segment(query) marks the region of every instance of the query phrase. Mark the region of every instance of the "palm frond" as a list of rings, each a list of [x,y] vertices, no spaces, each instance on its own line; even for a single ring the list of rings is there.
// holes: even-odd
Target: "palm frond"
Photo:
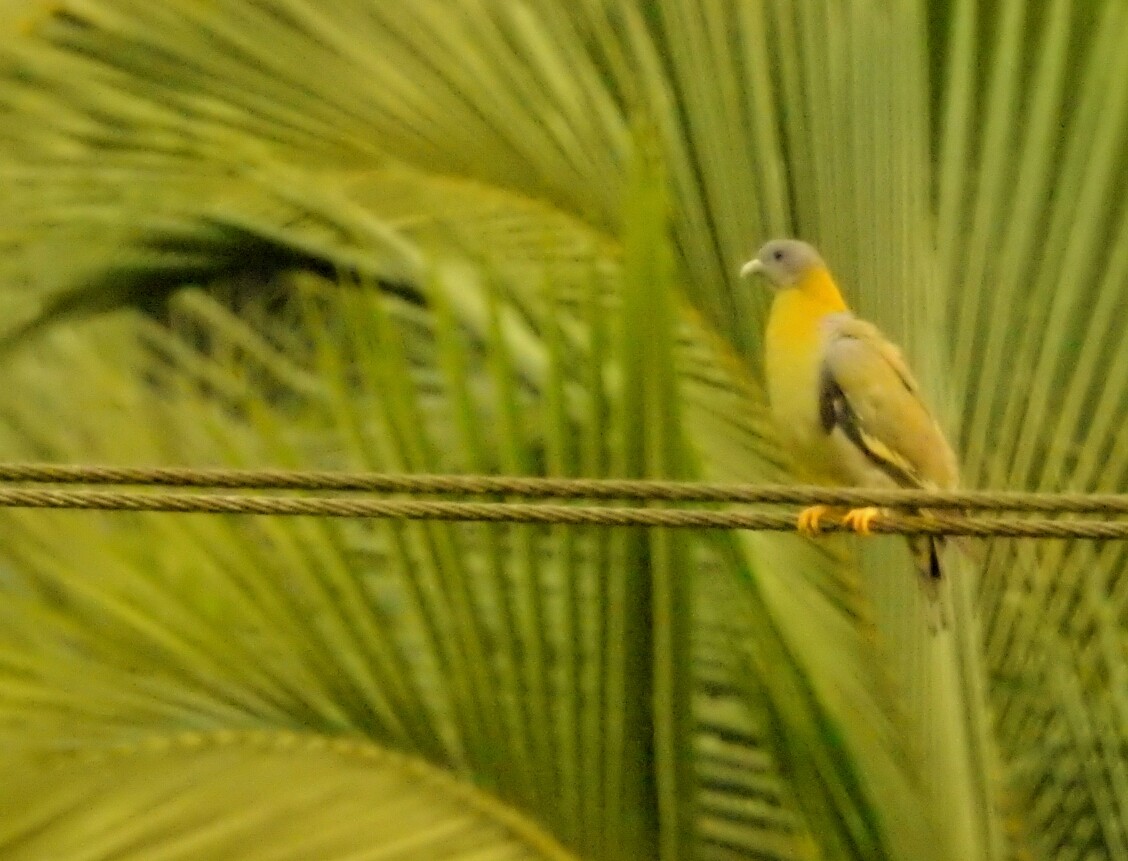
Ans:
[[[422,762],[353,737],[330,738],[291,731],[224,731],[158,735],[93,756],[5,761],[5,783],[0,792],[0,847],[11,858],[72,858],[95,852],[122,859],[221,857],[253,859],[288,858],[424,857],[450,859],[574,859],[537,825],[485,794]]]

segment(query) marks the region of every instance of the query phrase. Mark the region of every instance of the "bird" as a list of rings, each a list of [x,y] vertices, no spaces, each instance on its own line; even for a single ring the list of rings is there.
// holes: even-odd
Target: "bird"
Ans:
[[[899,348],[873,324],[853,315],[824,260],[812,245],[794,238],[769,240],[740,270],[740,276],[761,275],[775,291],[764,338],[764,366],[770,410],[786,444],[812,478],[821,483],[870,488],[955,489],[959,480],[956,456],[928,405]],[[930,536],[909,536],[910,549],[927,595],[936,602],[940,593],[942,539]],[[866,507],[849,510],[841,520],[858,534],[868,534],[880,508]],[[815,536],[830,508],[820,505],[802,510],[796,523],[800,532]]]

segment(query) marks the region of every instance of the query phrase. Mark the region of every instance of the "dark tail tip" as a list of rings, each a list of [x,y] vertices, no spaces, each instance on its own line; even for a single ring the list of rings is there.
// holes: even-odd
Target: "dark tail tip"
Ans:
[[[932,537],[928,539],[928,573],[931,580],[938,580],[942,578],[942,571],[940,561],[941,543],[943,539]]]

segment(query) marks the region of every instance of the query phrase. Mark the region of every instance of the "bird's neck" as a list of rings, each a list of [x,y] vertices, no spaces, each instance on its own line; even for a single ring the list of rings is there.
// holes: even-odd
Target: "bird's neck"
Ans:
[[[820,268],[806,275],[799,283],[777,292],[773,302],[769,323],[769,333],[787,340],[804,340],[804,336],[814,336],[818,331],[820,322],[825,315],[849,310],[832,277],[826,269]]]
[[[847,310],[847,306],[833,278],[825,268],[820,267],[809,273],[792,288],[781,291],[777,299],[790,298],[806,311],[820,316],[829,313],[835,313]]]

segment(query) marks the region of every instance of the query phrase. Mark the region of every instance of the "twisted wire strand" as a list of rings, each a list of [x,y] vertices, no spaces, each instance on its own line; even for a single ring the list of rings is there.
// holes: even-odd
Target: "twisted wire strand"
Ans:
[[[558,505],[554,504],[382,499],[315,496],[259,496],[204,493],[34,489],[0,489],[0,507],[17,508],[340,517],[611,526],[632,526],[795,531],[795,515],[749,511]],[[977,537],[1070,538],[1121,540],[1128,538],[1128,521],[1061,520],[975,517],[941,513],[927,515],[881,515],[872,522],[873,533],[948,535]],[[827,520],[826,532],[845,531],[839,520]]]
[[[135,467],[17,463],[0,465],[0,483],[32,483],[272,490],[396,493],[419,495],[504,495],[537,498],[733,503],[784,505],[874,506],[906,510],[927,509],[988,510],[1051,514],[1099,514],[1107,516],[1128,514],[1128,494],[1042,493],[1007,491],[972,491],[868,490],[838,487],[645,480],[462,475],[399,474],[302,470],[171,467]]]

